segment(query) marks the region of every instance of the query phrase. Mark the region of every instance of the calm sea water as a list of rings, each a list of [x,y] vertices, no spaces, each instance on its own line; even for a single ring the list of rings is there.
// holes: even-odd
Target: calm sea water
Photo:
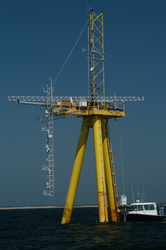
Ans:
[[[69,224],[61,225],[61,220],[63,212],[63,209],[59,208],[51,209],[40,209],[6,210],[0,210],[0,249],[22,249],[45,249],[49,250],[60,249],[125,249],[159,249],[159,247],[166,250],[166,223],[161,223],[157,222],[151,223],[144,222],[108,223],[98,223],[98,208],[74,208],[71,223]]]

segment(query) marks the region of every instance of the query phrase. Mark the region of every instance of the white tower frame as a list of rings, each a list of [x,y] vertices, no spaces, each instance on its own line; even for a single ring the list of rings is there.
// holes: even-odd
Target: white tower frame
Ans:
[[[43,194],[46,195],[54,196],[54,150],[53,131],[53,93],[52,78],[49,78],[51,82],[51,88],[50,86],[49,88],[47,84],[47,90],[43,92],[47,93],[46,111],[47,127],[42,126],[42,131],[46,131],[47,132],[46,147],[47,157],[46,162],[47,160],[47,166],[43,165],[42,170],[46,170],[47,172],[46,190],[43,191]]]

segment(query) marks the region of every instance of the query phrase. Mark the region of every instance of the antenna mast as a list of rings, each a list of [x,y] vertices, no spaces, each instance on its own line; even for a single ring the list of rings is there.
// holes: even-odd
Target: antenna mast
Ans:
[[[90,38],[89,40],[90,34],[90,0],[89,3],[87,1],[87,28],[88,44],[88,93],[89,97],[91,96],[91,92],[90,79]]]
[[[104,38],[103,17],[103,12],[102,12],[97,16],[91,8],[90,19],[90,40],[89,44],[90,48],[89,53],[90,51],[90,75],[91,95],[93,97],[99,97],[105,99],[105,89],[104,68]]]
[[[47,84],[47,89],[46,91],[43,91],[47,93],[47,104],[45,114],[46,112],[47,126],[47,127],[42,126],[42,130],[47,132],[46,147],[47,157],[46,162],[47,160],[47,166],[43,165],[42,170],[46,170],[47,172],[46,190],[43,191],[43,194],[46,195],[54,196],[54,153],[53,134],[53,93],[52,78],[47,79],[51,81],[51,88],[50,86],[49,88]]]

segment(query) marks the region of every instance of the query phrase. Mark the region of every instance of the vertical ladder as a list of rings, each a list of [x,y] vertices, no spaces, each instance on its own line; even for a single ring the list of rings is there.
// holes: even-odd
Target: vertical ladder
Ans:
[[[118,210],[119,204],[118,193],[117,189],[116,178],[114,164],[113,154],[111,141],[109,129],[108,119],[107,118],[106,125],[106,129],[108,141],[109,154],[110,162],[111,171],[112,175],[112,179],[114,194],[115,201],[116,207]]]
[[[52,77],[51,80],[51,87],[48,87],[47,85],[47,90],[45,91],[47,94],[47,104],[46,113],[47,123],[47,127],[43,127],[42,130],[47,132],[46,146],[47,158],[46,160],[48,165],[46,167],[45,164],[42,168],[42,169],[47,171],[47,177],[46,186],[46,190],[43,191],[43,194],[46,195],[54,196],[54,154],[53,135],[53,92],[52,81]]]

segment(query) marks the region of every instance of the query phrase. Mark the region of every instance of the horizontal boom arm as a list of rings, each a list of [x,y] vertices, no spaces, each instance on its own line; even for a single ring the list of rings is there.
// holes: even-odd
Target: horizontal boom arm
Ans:
[[[144,97],[132,96],[109,96],[104,99],[100,97],[79,96],[69,97],[70,96],[68,96],[54,96],[53,99],[56,100],[69,100],[84,101],[90,100],[110,102],[142,102],[144,101]],[[14,101],[18,102],[19,99],[19,104],[27,104],[40,105],[42,106],[46,104],[44,103],[42,103],[47,101],[47,96],[8,96],[8,101],[10,102],[14,102]],[[41,104],[39,103],[42,102]]]

